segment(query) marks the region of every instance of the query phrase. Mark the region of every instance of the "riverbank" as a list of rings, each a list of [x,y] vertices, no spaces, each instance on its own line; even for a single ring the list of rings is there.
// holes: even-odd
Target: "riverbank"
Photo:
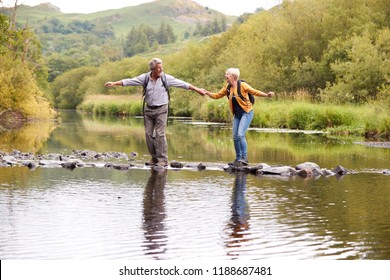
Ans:
[[[390,139],[390,114],[385,106],[371,104],[359,105],[341,105],[314,103],[307,101],[273,100],[267,100],[261,99],[256,102],[254,106],[255,115],[250,127],[259,128],[283,128],[301,130],[312,130],[325,131],[332,135],[338,135],[343,136],[348,135],[363,136],[369,138],[384,139]],[[78,108],[78,109],[88,113],[99,115],[126,115],[133,116],[142,114],[142,103],[138,97],[118,95],[120,96],[111,95],[109,96],[98,95],[89,96]],[[231,120],[231,114],[228,104],[225,99],[214,100],[198,98],[187,104],[189,111],[185,116],[204,121],[229,123]],[[170,106],[171,112],[170,116],[182,116],[180,108],[183,104],[177,101],[178,98],[173,97]]]

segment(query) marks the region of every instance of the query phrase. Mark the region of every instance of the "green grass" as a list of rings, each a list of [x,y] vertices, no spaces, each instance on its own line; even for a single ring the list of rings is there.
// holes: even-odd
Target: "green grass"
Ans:
[[[179,40],[183,39],[184,31],[193,30],[195,26],[194,22],[199,21],[203,22],[207,21],[211,21],[215,18],[219,18],[222,14],[214,10],[208,9],[195,3],[190,6],[187,1],[183,2],[179,0],[165,0],[163,1],[154,1],[134,6],[130,6],[118,9],[112,9],[99,12],[86,14],[64,13],[35,7],[21,6],[18,10],[18,22],[25,24],[27,22],[33,25],[40,21],[44,21],[53,17],[58,18],[61,22],[66,24],[74,20],[78,20],[83,21],[87,20],[96,23],[108,23],[112,26],[117,37],[125,36],[132,28],[144,23],[154,28],[159,28],[162,21],[169,23],[173,28]],[[235,21],[236,17],[232,16],[226,16],[227,23],[231,23]]]
[[[284,128],[302,130],[315,130],[324,131],[334,135],[347,135],[390,138],[390,115],[386,108],[379,105],[339,105],[311,103],[306,101],[294,101],[282,100],[276,101],[263,99],[255,103],[254,108],[254,118],[251,125],[253,127],[266,128]],[[142,102],[139,96],[107,95],[94,95],[88,97],[77,109],[99,115],[131,115],[129,116],[141,115],[142,109]],[[196,106],[190,113],[192,117],[200,120],[216,122],[230,122],[232,118],[228,102],[224,99],[214,100],[205,98],[200,100],[200,106]],[[170,104],[173,117],[177,111],[179,115],[183,108],[175,108],[175,106],[182,106],[182,103],[176,103],[174,102]]]
[[[92,113],[96,115],[107,115],[111,116],[120,115],[136,116],[142,114],[142,101],[140,98],[136,98],[122,95],[92,95],[87,97],[85,101],[76,108],[88,113]]]

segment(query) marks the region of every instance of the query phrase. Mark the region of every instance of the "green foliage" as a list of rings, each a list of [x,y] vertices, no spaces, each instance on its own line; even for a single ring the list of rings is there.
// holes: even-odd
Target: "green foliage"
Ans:
[[[170,44],[184,38],[184,31],[189,34],[188,30],[193,30],[196,21],[206,22],[223,16],[219,12],[207,10],[198,4],[189,0],[164,0],[136,6],[90,14],[64,14],[43,4],[33,7],[21,5],[17,8],[18,13],[17,24],[31,23],[41,43],[44,54],[47,59],[49,67],[49,81],[51,82],[59,75],[74,68],[88,66],[98,66],[108,61],[115,61],[121,59],[126,55],[130,56],[147,51],[154,51],[161,45]],[[147,30],[138,30],[134,39],[131,29],[141,25],[145,26],[147,22]],[[11,13],[13,9],[4,9],[0,7],[0,13]],[[226,22],[232,22],[235,17],[227,17]],[[132,34],[129,39],[129,33]]]
[[[194,31],[193,32],[193,36],[209,36],[214,34],[218,34],[227,30],[227,21],[225,16],[224,16],[219,19],[214,17],[213,21],[209,21],[203,24],[200,22],[197,23]]]
[[[365,111],[361,121],[364,126],[364,134],[368,137],[380,137],[390,139],[390,117],[388,107],[389,107],[389,103],[385,104],[379,104],[373,105],[370,109]]]
[[[195,92],[191,91],[185,91],[181,89],[176,89],[172,88],[170,91],[170,114],[174,116],[188,117],[192,117],[196,118],[196,113],[202,105],[204,100]]]
[[[386,50],[390,49],[390,42],[389,29],[381,30],[381,36],[385,37],[387,33],[387,44],[381,39],[381,44],[377,45],[373,42],[368,33],[358,36],[354,36],[340,45],[341,49],[346,53],[344,59],[337,60],[331,64],[331,68],[336,77],[335,83],[327,83],[326,87],[322,92],[323,98],[327,101],[342,103],[346,102],[359,103],[365,103],[371,99],[376,99],[379,86],[386,83],[386,77],[389,73],[387,66],[389,66],[390,54]]]
[[[72,20],[69,22],[65,22],[57,16],[56,16],[40,22],[34,26],[35,31],[38,35],[43,47],[49,66],[49,82],[53,81],[57,76],[67,71],[78,67],[89,66],[98,66],[107,61],[118,59],[122,56],[122,48],[118,48],[118,43],[111,25],[102,22],[98,24],[88,20]]]
[[[251,127],[269,127],[308,130],[322,130],[333,134],[346,135],[373,136],[389,138],[390,124],[390,118],[386,110],[379,106],[365,105],[356,107],[351,105],[336,105],[314,104],[306,102],[276,101],[261,100],[257,102],[254,108],[255,112]],[[78,109],[98,115],[141,115],[142,109],[142,103],[140,98],[136,99],[120,95],[111,96],[98,95],[88,97],[82,104],[78,106]],[[228,103],[225,99],[213,100],[209,99],[191,112],[191,116],[196,119],[213,122],[231,122],[231,115]],[[170,104],[171,112],[170,116],[187,116],[185,110],[191,106],[189,105],[185,108],[177,107],[183,104],[175,101]],[[194,95],[188,94],[188,98],[181,102],[185,102],[194,98]],[[177,93],[177,95],[183,95],[183,93]]]
[[[0,112],[7,110],[11,110],[21,112],[25,118],[51,118],[55,116],[54,112],[51,108],[49,102],[43,97],[43,93],[39,89],[36,82],[33,77],[33,72],[18,58],[14,58],[13,53],[11,53],[1,55],[0,72]]]
[[[324,88],[325,84],[323,83],[327,80],[325,76],[326,74],[326,68],[324,63],[315,61],[309,57],[305,57],[305,60],[299,61],[296,57],[291,66],[291,81],[290,86],[291,90],[296,92],[302,89],[304,89],[312,94],[313,99],[315,99],[318,88]]]
[[[10,34],[9,36],[8,32],[9,34],[9,20],[7,16],[3,14],[0,13],[0,55],[4,54],[6,51],[6,43],[8,42]]]
[[[84,100],[86,89],[84,83],[88,83],[88,77],[93,75],[97,73],[97,69],[93,67],[84,67],[69,71],[59,77],[53,82],[52,87],[52,91],[54,98],[54,104],[56,108],[65,109],[73,109]]]
[[[300,106],[294,106],[288,115],[287,126],[288,128],[295,129],[303,130],[309,128],[314,121],[315,119],[315,110],[312,109],[310,104],[304,104]]]
[[[316,99],[321,91],[327,89],[327,93],[320,96],[333,95],[328,93],[330,86],[336,86],[332,89],[344,96],[347,94],[352,97],[347,102],[365,102],[369,99],[376,98],[378,88],[385,83],[386,72],[389,68],[383,53],[387,53],[386,40],[378,38],[385,38],[389,25],[382,5],[372,5],[372,0],[361,0],[354,2],[329,0],[325,1],[313,0],[301,0],[297,1],[284,1],[282,6],[267,12],[263,12],[253,15],[242,25],[233,27],[219,37],[212,40],[204,47],[204,51],[197,55],[201,59],[192,62],[187,68],[203,66],[208,70],[200,75],[201,80],[206,80],[206,84],[210,84],[212,88],[216,88],[217,74],[222,81],[224,70],[229,67],[238,67],[241,71],[241,76],[255,87],[265,91],[272,90],[278,92],[293,92],[299,90],[306,90]],[[330,99],[326,102],[341,102],[336,98]],[[184,51],[189,57],[193,54]],[[201,64],[208,59],[209,63]]]
[[[168,23],[164,21],[162,21],[160,27],[156,33],[157,41],[160,44],[167,44],[172,43],[176,41],[177,37],[174,33],[173,27]]]
[[[337,127],[350,126],[356,133],[364,128],[364,120],[356,117],[356,113],[340,113],[341,109],[330,104],[342,104],[346,103],[363,104],[367,103],[387,108],[381,117],[384,121],[370,121],[366,128],[374,126],[379,134],[387,127],[388,106],[388,88],[390,73],[390,32],[389,9],[386,0],[298,0],[284,2],[278,7],[252,15],[241,25],[235,24],[219,35],[194,43],[188,44],[184,49],[169,53],[158,47],[152,55],[163,58],[166,72],[195,85],[216,92],[223,86],[225,70],[230,67],[240,68],[241,78],[247,80],[252,87],[264,91],[274,90],[277,95],[291,96],[291,100],[299,100],[299,95],[303,92],[308,93],[309,99],[318,103],[292,103],[287,106],[285,101],[278,109],[270,102],[262,102],[260,114],[255,114],[253,125],[306,129],[328,129],[336,131]],[[101,85],[108,80],[117,80],[127,77],[133,77],[147,71],[147,63],[152,54],[144,54],[147,58],[136,57],[132,60],[103,64],[96,75],[91,78],[91,85],[87,94],[108,93],[124,94],[131,93],[140,93],[140,89],[128,88],[104,89]],[[229,109],[225,110],[226,100],[209,101],[190,94],[183,94],[178,90],[173,98],[171,108],[174,114],[187,115],[213,121],[229,119]],[[327,103],[326,109],[319,109],[320,102]],[[278,114],[268,111],[267,106],[277,110]],[[358,111],[363,116],[368,115],[367,111]],[[259,110],[260,106],[256,103],[255,112]]]
[[[202,119],[213,122],[228,122],[231,118],[230,114],[230,109],[228,103],[225,99],[221,99],[217,100],[209,100],[209,101],[205,103],[205,105],[207,109],[201,111],[206,112],[207,115],[203,116],[202,115]]]
[[[159,44],[162,45],[172,43],[176,41],[177,37],[174,33],[172,26],[170,24],[163,21],[157,31],[150,26],[145,24],[142,24],[137,27],[133,27],[127,35],[126,40],[124,44],[124,53],[130,57],[135,55],[141,53],[157,48]]]
[[[4,15],[0,13],[0,31],[1,29],[0,43],[0,112],[4,110],[12,110],[22,113],[25,118],[52,118],[55,114],[48,101],[44,96],[43,90],[47,89],[47,69],[42,56],[40,45],[34,34],[27,26],[22,29],[15,26],[14,22]]]
[[[142,103],[140,99],[124,99],[123,96],[90,96],[88,99],[78,106],[78,109],[82,110],[86,112],[91,113],[95,115],[105,115],[116,116],[121,115],[136,116],[142,114]]]

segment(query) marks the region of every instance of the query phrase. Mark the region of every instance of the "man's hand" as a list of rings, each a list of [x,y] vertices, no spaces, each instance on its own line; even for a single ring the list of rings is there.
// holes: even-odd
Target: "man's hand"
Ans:
[[[110,81],[105,83],[105,87],[112,87],[116,84],[115,83]]]

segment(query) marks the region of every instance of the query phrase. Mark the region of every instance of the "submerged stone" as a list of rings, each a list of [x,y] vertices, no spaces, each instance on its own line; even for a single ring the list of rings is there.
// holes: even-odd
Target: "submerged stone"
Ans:
[[[332,171],[334,173],[338,175],[344,175],[349,173],[349,170],[348,170],[342,166],[338,165],[340,166],[336,166]]]
[[[205,170],[206,168],[206,167],[203,163],[199,163],[197,166],[198,170]]]
[[[59,164],[64,168],[71,170],[74,170],[76,168],[77,164],[76,162],[67,162]]]
[[[144,165],[133,159],[139,154],[133,152],[128,155],[121,152],[97,152],[86,150],[75,150],[69,155],[65,155],[54,153],[36,155],[32,152],[26,153],[16,150],[9,153],[0,151],[0,167],[19,166],[25,166],[32,170],[38,167],[54,168],[61,167],[72,170],[78,167],[99,167],[112,168],[118,170],[128,170],[133,167],[143,169]],[[180,169],[184,167],[200,171],[208,168],[211,170],[222,170],[228,172],[238,172],[263,175],[278,175],[283,177],[300,176],[306,178],[317,178],[321,176],[336,176],[341,177],[355,172],[340,166],[336,166],[333,170],[321,169],[318,164],[311,162],[305,162],[297,165],[293,168],[289,166],[272,166],[266,163],[262,163],[250,165],[244,165],[238,162],[228,164],[214,163],[205,164],[196,162],[184,163],[172,159],[169,166],[151,166],[154,170]],[[390,171],[387,169],[379,171],[383,174],[390,175]],[[110,158],[115,162],[104,161]],[[84,162],[82,159],[86,160],[88,157],[89,161]]]
[[[183,164],[180,162],[174,160],[170,162],[172,163],[169,165],[173,168],[183,168]]]
[[[311,162],[306,162],[299,164],[294,168],[297,170],[307,169],[310,170],[316,169],[320,170],[321,169],[319,165],[315,163]]]
[[[278,166],[274,167],[269,167],[257,170],[257,174],[263,174],[267,175],[267,174],[271,175],[290,176],[296,175],[296,170],[289,166]]]
[[[125,164],[114,164],[113,167],[114,169],[119,170],[129,170],[131,167],[131,165]]]

